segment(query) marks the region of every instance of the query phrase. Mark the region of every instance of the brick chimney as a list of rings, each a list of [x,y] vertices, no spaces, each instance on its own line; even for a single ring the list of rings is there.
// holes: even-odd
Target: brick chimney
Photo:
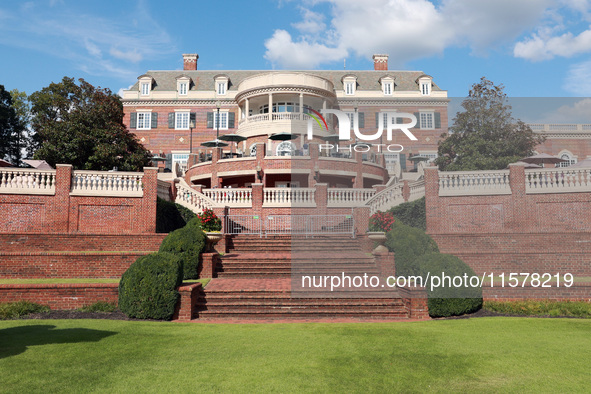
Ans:
[[[388,60],[389,56],[386,54],[375,54],[373,55],[374,65],[374,70],[388,70]]]
[[[197,63],[199,56],[198,54],[183,54],[183,60],[184,70],[197,70]]]

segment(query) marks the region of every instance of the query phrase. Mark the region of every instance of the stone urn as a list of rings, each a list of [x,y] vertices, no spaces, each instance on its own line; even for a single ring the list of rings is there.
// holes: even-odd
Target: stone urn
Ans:
[[[206,241],[207,243],[206,248],[206,252],[214,252],[215,250],[214,248],[217,243],[222,239],[223,235],[221,232],[206,232]]]
[[[388,249],[384,244],[387,238],[385,232],[368,232],[367,234],[369,239],[372,240],[378,244],[378,245],[372,252],[373,255],[382,255],[390,253]]]

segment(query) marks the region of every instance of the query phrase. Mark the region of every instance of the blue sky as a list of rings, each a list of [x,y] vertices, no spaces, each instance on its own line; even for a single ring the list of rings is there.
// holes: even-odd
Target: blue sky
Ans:
[[[170,1],[132,0],[128,1],[44,0],[23,1],[3,0],[0,5],[0,84],[31,93],[65,76],[80,78],[116,92],[133,84],[138,76],[150,69],[182,69],[181,53],[199,53],[199,69],[342,69],[345,60],[347,69],[372,69],[371,54],[387,52],[390,56],[390,69],[419,69],[433,76],[436,83],[454,97],[465,97],[470,87],[483,75],[497,83],[504,83],[508,95],[516,97],[591,97],[591,0],[326,0],[198,1]],[[567,100],[568,104],[583,112],[591,113],[591,100]]]

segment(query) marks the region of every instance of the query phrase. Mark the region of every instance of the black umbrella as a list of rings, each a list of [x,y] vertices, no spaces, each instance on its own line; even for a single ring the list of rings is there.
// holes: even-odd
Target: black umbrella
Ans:
[[[566,161],[568,160],[561,159],[557,157],[544,153],[540,153],[542,154],[539,154],[522,159],[520,161],[528,163],[538,164],[543,166],[545,163],[549,163],[554,164],[561,163]]]
[[[271,140],[283,141],[294,140],[298,138],[299,136],[295,134],[283,132],[281,133],[277,133],[273,134],[268,138]]]
[[[201,146],[208,147],[224,147],[228,146],[228,144],[220,140],[214,140],[212,141],[208,141],[201,144]]]
[[[244,141],[248,138],[245,137],[237,134],[226,134],[219,137],[220,140],[231,142],[236,142],[236,143]]]

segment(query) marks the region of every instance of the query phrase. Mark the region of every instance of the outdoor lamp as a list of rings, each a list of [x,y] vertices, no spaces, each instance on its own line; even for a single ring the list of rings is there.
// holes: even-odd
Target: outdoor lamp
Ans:
[[[260,165],[257,165],[256,170],[256,172],[258,180],[262,180],[263,176],[262,169]]]
[[[314,177],[313,177],[315,181],[318,181],[319,179],[319,167],[316,165],[314,168]]]
[[[195,118],[191,116],[190,117],[189,125],[190,129],[190,153],[193,153],[192,146],[193,146],[192,141],[192,136],[193,128],[195,128]]]

